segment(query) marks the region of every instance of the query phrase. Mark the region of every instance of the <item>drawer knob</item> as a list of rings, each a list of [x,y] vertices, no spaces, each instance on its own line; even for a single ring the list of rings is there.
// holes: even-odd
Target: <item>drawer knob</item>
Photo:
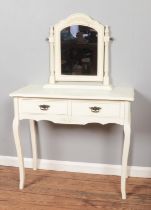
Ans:
[[[46,111],[48,110],[50,106],[48,105],[42,104],[44,105],[39,105],[39,106],[41,110]]]
[[[91,111],[91,112],[96,113],[97,113],[103,108],[95,106],[93,107],[89,107]]]

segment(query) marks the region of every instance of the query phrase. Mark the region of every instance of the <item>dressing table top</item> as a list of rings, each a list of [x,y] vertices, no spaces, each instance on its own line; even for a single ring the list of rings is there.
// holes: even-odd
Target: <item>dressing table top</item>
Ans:
[[[133,88],[121,87],[113,87],[113,89],[109,91],[110,90],[103,90],[94,88],[82,88],[84,89],[78,88],[66,87],[62,86],[63,87],[55,86],[55,85],[50,88],[45,88],[41,85],[29,85],[14,92],[10,94],[10,96],[15,97],[31,97],[31,98],[35,97],[40,98],[38,97],[47,98],[58,98],[77,99],[91,99],[96,100],[94,99],[101,100],[116,100],[133,101],[134,99],[134,90]]]

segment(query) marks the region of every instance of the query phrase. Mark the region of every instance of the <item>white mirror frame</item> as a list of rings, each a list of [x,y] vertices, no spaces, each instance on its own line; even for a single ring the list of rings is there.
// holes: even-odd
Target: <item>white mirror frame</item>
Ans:
[[[109,31],[108,26],[104,26],[98,22],[86,15],[77,13],[79,14],[70,15],[67,19],[61,21],[57,24],[54,27],[50,28],[50,35],[49,39],[50,47],[50,75],[49,84],[54,84],[55,82],[64,81],[98,81],[102,82],[103,85],[108,86],[109,86],[108,64],[108,57],[109,39],[110,41],[109,35]],[[61,72],[61,31],[65,28],[70,26],[73,25],[80,25],[87,26],[94,29],[98,33],[97,48],[97,74],[96,76],[92,76],[70,75],[62,75]]]

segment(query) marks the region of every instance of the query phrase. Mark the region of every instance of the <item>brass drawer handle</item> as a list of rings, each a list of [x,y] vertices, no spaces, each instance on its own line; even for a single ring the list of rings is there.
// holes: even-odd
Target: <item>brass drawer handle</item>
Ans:
[[[91,112],[96,113],[97,113],[103,108],[95,106],[93,107],[89,107],[91,111]]]
[[[48,110],[50,106],[48,105],[42,104],[44,105],[39,105],[39,106],[41,110],[46,111]]]

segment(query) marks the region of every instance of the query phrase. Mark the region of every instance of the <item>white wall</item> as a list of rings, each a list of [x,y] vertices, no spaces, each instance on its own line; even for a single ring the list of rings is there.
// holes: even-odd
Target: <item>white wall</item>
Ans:
[[[123,85],[134,86],[136,91],[135,94],[136,99],[132,107],[132,136],[131,151],[129,161],[129,165],[146,166],[151,166],[151,82],[151,57],[150,59],[151,51],[151,11],[150,13],[151,4],[151,0],[113,0],[115,1],[107,0],[57,0],[53,1],[47,0],[0,0],[0,94],[1,98],[0,105],[0,155],[12,156],[16,156],[16,152],[13,140],[12,130],[13,110],[13,105],[12,100],[9,96],[9,93],[25,85],[32,84],[43,84],[47,83],[49,75],[48,44],[45,40],[48,35],[49,27],[72,13],[81,12],[88,14],[101,22],[110,26],[112,36],[115,40],[111,46],[111,70],[112,80],[115,85]],[[39,147],[39,158],[48,159],[101,163],[120,164],[123,134],[121,126],[111,125],[102,126],[96,124],[83,126],[67,125],[57,125],[47,122],[39,122],[39,137],[38,141]],[[21,125],[22,132],[21,133],[25,157],[31,157],[31,148],[28,129],[28,124],[25,120]]]

